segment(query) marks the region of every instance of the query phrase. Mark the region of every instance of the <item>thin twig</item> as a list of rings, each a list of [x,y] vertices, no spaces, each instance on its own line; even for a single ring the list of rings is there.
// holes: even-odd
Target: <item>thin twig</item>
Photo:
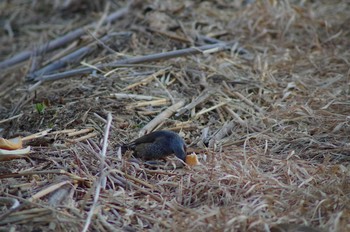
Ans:
[[[100,193],[101,189],[101,186],[102,178],[105,178],[105,176],[100,176],[102,177],[98,178],[96,185],[95,192],[93,200],[93,204],[90,209],[88,213],[88,216],[85,222],[85,223],[84,227],[82,231],[85,232],[87,231],[91,222],[92,217],[94,213]]]
[[[95,192],[93,200],[93,204],[90,209],[83,229],[82,231],[85,232],[87,231],[91,222],[92,217],[94,213],[100,193],[102,187],[103,188],[105,189],[106,183],[106,174],[103,172],[106,165],[105,160],[108,143],[109,132],[110,130],[112,119],[112,114],[108,112],[107,120],[107,124],[105,130],[103,143],[103,147],[101,153],[101,161],[100,176],[97,181],[96,183]]]
[[[201,92],[199,96],[190,103],[184,107],[179,110],[176,114],[177,117],[185,113],[186,112],[191,110],[208,99],[214,92],[214,89],[205,89],[205,90]]]
[[[152,120],[140,130],[139,135],[141,136],[152,131],[155,127],[167,118],[169,118],[175,112],[185,104],[185,102],[186,101],[182,100],[180,101],[166,109],[166,110],[162,112]]]
[[[144,95],[135,94],[123,93],[113,93],[109,95],[112,96],[116,98],[117,99],[126,99],[143,100],[158,100],[162,98],[152,96]],[[1,120],[0,122],[1,124]]]
[[[107,124],[106,124],[104,136],[103,141],[103,145],[101,153],[102,160],[105,160],[108,144],[108,140],[109,134],[110,129],[112,120],[112,114],[109,112],[107,116]],[[106,178],[105,176],[102,180],[102,188],[105,189],[106,187]],[[101,166],[101,171],[105,170],[104,169],[104,166],[105,162],[101,162],[102,168]]]
[[[238,54],[240,55],[244,55],[243,58],[253,57],[252,56],[252,54],[247,50],[242,47],[239,47],[239,43],[237,42],[233,44],[232,43],[233,52]],[[224,41],[210,37],[202,35],[197,35],[197,38],[200,40],[204,41],[206,43],[210,43],[214,44],[217,43],[221,43]],[[198,44],[202,44],[200,43],[195,43]]]
[[[174,98],[169,91],[163,84],[155,75],[154,77],[155,81],[159,84],[161,88],[165,91],[170,99],[172,104],[175,104],[175,102]]]
[[[214,147],[215,144],[222,139],[232,134],[233,129],[235,125],[233,121],[232,121],[224,123],[224,124],[220,130],[209,140],[209,147]]]
[[[218,103],[218,104],[213,106],[209,108],[208,109],[204,108],[199,112],[195,115],[195,118],[199,117],[201,115],[211,111],[217,108],[225,105],[230,102],[230,100],[226,100],[228,101]]]
[[[3,123],[16,119],[24,115],[23,114],[23,113],[19,114],[8,118],[6,119],[0,120],[0,124]]]
[[[229,48],[232,43],[228,42],[229,43],[223,43],[211,45],[206,45],[198,47],[189,48],[172,51],[153,54],[125,59],[109,63],[108,64],[96,65],[96,68],[100,69],[103,68],[110,68],[123,67],[129,64],[138,64],[147,62],[151,62],[185,56],[203,53],[207,50],[210,50],[214,48],[218,48],[218,52]],[[95,70],[95,68],[87,67],[89,68],[83,68],[75,69],[55,74],[45,75],[35,78],[34,81],[52,81],[76,75],[85,74],[89,73]]]

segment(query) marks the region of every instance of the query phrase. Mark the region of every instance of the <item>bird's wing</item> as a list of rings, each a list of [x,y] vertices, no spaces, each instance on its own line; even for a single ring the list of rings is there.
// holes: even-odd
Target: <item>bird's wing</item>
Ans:
[[[161,133],[158,133],[161,131],[157,131],[150,133],[143,136],[137,139],[130,143],[130,145],[137,145],[143,143],[152,143],[156,141],[157,140],[161,139],[163,137]]]

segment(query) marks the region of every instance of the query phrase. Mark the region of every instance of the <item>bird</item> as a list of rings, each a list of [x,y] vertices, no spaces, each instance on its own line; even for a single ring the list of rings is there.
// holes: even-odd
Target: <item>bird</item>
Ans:
[[[135,140],[128,144],[124,144],[122,147],[122,150],[133,150],[135,154],[133,154],[136,158],[140,158],[144,160],[151,160],[164,158],[172,154],[173,154],[178,158],[185,162],[186,158],[186,145],[183,139],[176,133],[171,131],[165,130],[161,130],[159,131],[155,131],[145,135]]]

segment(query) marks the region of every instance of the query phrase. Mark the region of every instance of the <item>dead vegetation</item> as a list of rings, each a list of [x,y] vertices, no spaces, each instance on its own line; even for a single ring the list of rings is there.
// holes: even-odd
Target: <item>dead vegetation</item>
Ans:
[[[346,0],[332,1],[229,1],[134,1],[130,3],[118,1],[41,1],[43,2],[15,0],[0,2],[0,68],[0,136],[6,138],[29,136],[25,143],[33,147],[28,158],[0,162],[0,227],[2,231],[80,231],[84,230],[97,231],[303,231],[350,231],[350,168],[350,128],[349,124],[350,102],[350,49],[349,4]],[[171,159],[166,167],[151,167],[121,156],[117,146],[135,138],[140,134],[156,129],[169,129],[178,132],[185,138],[190,151],[197,152],[202,164],[194,167],[174,168]],[[73,31],[78,36],[52,49],[46,42],[60,38]],[[61,59],[67,59],[69,63],[39,74],[34,72]],[[15,55],[28,50],[33,52],[17,64],[6,63]],[[210,43],[217,43],[189,54],[187,48],[206,46]],[[176,50],[183,54],[170,56],[167,52]],[[119,12],[114,21],[108,18],[113,12]],[[66,71],[76,71],[75,76]]]

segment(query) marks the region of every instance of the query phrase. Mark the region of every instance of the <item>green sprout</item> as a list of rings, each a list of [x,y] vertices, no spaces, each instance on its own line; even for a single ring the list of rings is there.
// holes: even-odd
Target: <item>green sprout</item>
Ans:
[[[36,103],[35,106],[36,109],[39,114],[44,114],[45,108],[45,104],[43,103]]]

